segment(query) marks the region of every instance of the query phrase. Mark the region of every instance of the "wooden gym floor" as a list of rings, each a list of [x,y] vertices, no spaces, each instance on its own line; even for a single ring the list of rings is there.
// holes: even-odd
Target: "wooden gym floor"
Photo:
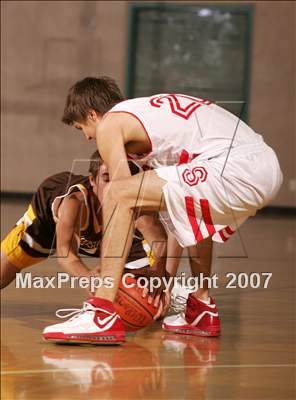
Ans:
[[[213,268],[218,275],[220,287],[212,292],[217,301],[222,321],[222,336],[218,340],[165,334],[160,327],[160,323],[156,323],[128,338],[127,343],[121,347],[70,346],[49,344],[42,341],[41,332],[44,326],[58,321],[54,314],[57,308],[80,307],[85,294],[82,289],[16,289],[13,284],[2,292],[1,367],[3,400],[130,399],[154,399],[273,400],[291,400],[295,398],[295,256],[296,249],[295,218],[258,216],[247,222],[240,230],[240,235],[236,235],[224,246],[216,246]],[[232,272],[273,272],[268,288],[225,289],[225,273]],[[25,204],[5,201],[2,208],[2,237],[24,212]],[[57,268],[54,258],[30,269],[35,275],[55,275]],[[188,270],[187,262],[183,259],[182,270]]]

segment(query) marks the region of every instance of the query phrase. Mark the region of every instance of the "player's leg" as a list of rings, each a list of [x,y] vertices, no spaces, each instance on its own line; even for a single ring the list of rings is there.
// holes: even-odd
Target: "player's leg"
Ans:
[[[210,278],[211,274],[212,259],[213,243],[212,238],[207,238],[199,243],[198,245],[189,247],[188,250],[189,259],[192,275],[198,279],[199,284],[197,290],[192,294],[197,298],[207,301],[209,297],[209,283],[208,279],[202,279],[205,278]]]
[[[17,273],[20,272],[19,268],[18,268],[10,262],[6,255],[2,252],[1,253],[1,285],[1,289],[2,289],[9,285],[15,278]]]
[[[110,182],[105,191],[103,202],[103,219],[104,229],[101,252],[102,256],[101,265],[101,277],[112,277],[114,284],[111,288],[103,286],[97,290],[96,296],[100,297],[113,301],[116,295],[121,275],[123,270],[127,255],[130,250],[134,229],[134,220],[137,210],[146,211],[159,211],[165,208],[162,196],[162,188],[165,183],[154,171],[147,171],[147,172],[135,175],[123,180]]]
[[[192,276],[198,278],[206,278],[210,277],[211,273],[213,243],[211,238],[207,238],[199,243],[200,244],[193,246],[187,248],[188,252],[189,260]],[[170,234],[168,238],[168,254],[166,267],[167,271],[171,276],[175,276],[177,272],[180,262],[182,255],[183,249],[178,243],[174,237]],[[202,287],[198,287],[196,291],[194,292],[194,296],[204,300],[207,300],[209,296],[208,280],[205,279]]]
[[[178,270],[183,251],[183,249],[178,243],[174,236],[170,233],[168,234],[167,249],[167,256],[166,269],[170,276],[175,277]]]
[[[167,235],[163,226],[159,220],[157,213],[152,213],[141,215],[136,221],[135,226],[138,231],[140,231],[150,248],[150,264],[148,277],[153,278],[159,278],[162,280],[166,275],[167,242]],[[148,296],[148,303],[153,304],[155,308],[158,308],[158,313],[155,318],[162,313],[162,309],[166,304],[168,297],[163,295],[164,284],[157,288],[149,292],[147,288],[143,292],[143,297]]]
[[[197,278],[198,285],[196,290],[190,293],[189,288],[180,288],[180,295],[183,300],[181,304],[184,308],[185,313],[171,316],[165,318],[162,326],[165,331],[183,334],[188,334],[202,336],[218,336],[220,333],[220,321],[216,305],[214,299],[209,296],[209,279],[211,275],[212,253],[213,243],[211,238],[207,238],[195,246],[189,247],[188,250],[190,265],[193,277]]]
[[[27,267],[31,266],[44,260],[47,257],[42,257],[33,250],[35,249],[30,249],[30,255],[23,249],[21,245],[21,241],[26,229],[25,224],[21,219],[18,224],[8,233],[1,243],[1,289],[5,288],[8,285],[15,279],[17,273],[21,272],[21,270]]]
[[[195,289],[187,286],[183,286],[177,283],[171,289],[171,302],[170,307],[171,311],[176,313],[184,311],[188,297],[191,294],[198,299],[208,301],[209,297],[209,282],[207,278],[210,278],[211,273],[212,253],[213,246],[211,238],[207,238],[198,244],[199,245],[192,246],[187,249],[192,276],[197,279],[197,283],[203,283]],[[169,252],[168,251],[167,268],[168,272],[173,276],[175,276],[177,272],[183,249],[177,242],[175,239],[170,237],[168,246]]]
[[[200,174],[199,179],[193,182],[193,174],[186,175],[192,169],[191,165],[181,165],[177,167],[175,173],[172,169],[164,168],[159,171],[159,175],[166,179],[169,183],[163,188],[167,207],[170,212],[170,217],[173,224],[172,231],[183,246],[189,248],[189,258],[193,277],[199,278],[200,287],[193,294],[191,288],[179,288],[180,295],[175,298],[181,301],[178,308],[181,312],[185,309],[185,313],[165,318],[163,326],[165,330],[177,333],[210,336],[218,336],[220,329],[218,314],[213,299],[209,297],[208,288],[209,281],[205,278],[210,278],[211,272],[212,250],[212,236],[216,229],[215,225],[217,212],[221,203],[220,199],[221,187],[220,178],[209,163],[200,161],[196,169]],[[175,262],[171,269],[176,270],[177,262]],[[172,293],[173,300],[176,293],[175,289]],[[223,218],[223,208],[220,214]],[[214,204],[214,210],[210,205]],[[193,242],[198,243],[193,246]]]

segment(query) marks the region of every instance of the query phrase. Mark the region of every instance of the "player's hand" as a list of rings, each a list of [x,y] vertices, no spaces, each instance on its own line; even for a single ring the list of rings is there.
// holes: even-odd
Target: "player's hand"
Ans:
[[[155,320],[162,318],[165,316],[168,310],[170,304],[170,300],[171,294],[170,290],[163,292],[161,298],[160,297],[159,307],[157,312],[154,317]]]
[[[148,296],[148,304],[153,304],[154,308],[158,308],[158,312],[154,317],[154,319],[160,318],[158,317],[165,315],[169,306],[170,298],[170,290],[166,291],[165,292],[166,287],[163,282],[164,277],[167,281],[170,276],[166,271],[163,272],[151,271],[150,270],[149,277],[153,277],[158,276],[156,277],[162,278],[162,283],[160,287],[155,289],[151,292],[146,288],[143,289],[142,297],[144,298]]]
[[[170,290],[161,292],[161,295],[157,295],[155,299],[150,295],[149,294],[148,289],[144,289],[145,293],[144,292],[143,297],[147,297],[148,294],[148,303],[152,305],[152,301],[154,301],[153,305],[158,309],[157,313],[154,315],[153,319],[156,320],[165,316],[168,310],[170,303],[171,292]]]

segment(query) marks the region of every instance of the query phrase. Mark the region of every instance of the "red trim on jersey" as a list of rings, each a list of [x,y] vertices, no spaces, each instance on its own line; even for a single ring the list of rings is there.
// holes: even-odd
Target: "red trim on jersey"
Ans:
[[[185,202],[187,215],[193,232],[194,236],[197,241],[198,242],[204,239],[199,226],[197,222],[194,206],[194,201],[192,197],[190,196],[185,196]]]
[[[230,238],[228,237],[226,237],[223,232],[223,229],[220,229],[222,230],[218,232],[220,236],[224,243],[225,242]]]
[[[179,158],[177,166],[178,165],[180,165],[191,162],[193,160],[198,156],[201,155],[197,153],[193,153],[191,154],[186,151],[188,150],[183,149],[181,153]]]
[[[192,155],[191,162],[193,160],[201,154],[199,153],[193,153]]]
[[[223,241],[224,242],[228,240],[229,238],[224,235],[223,233],[223,229],[218,232],[220,236]]]
[[[234,234],[236,232],[234,231],[228,226],[225,228],[226,233],[230,235]]]
[[[181,94],[177,94],[179,93],[175,94],[176,95],[180,97],[181,97],[194,100],[199,102],[205,105],[211,105],[213,102],[209,100],[204,99],[192,96]]]
[[[145,156],[146,156],[151,153],[153,149],[152,142],[148,133],[143,123],[138,116],[130,112],[126,111],[122,110],[124,111],[110,111],[107,113],[126,113],[132,116],[138,120],[143,128],[149,141],[150,145],[150,149],[149,153],[146,153]]]
[[[200,202],[203,219],[205,223],[207,230],[210,236],[212,236],[216,231],[213,224],[212,217],[211,218],[209,203],[207,199],[201,199]]]
[[[189,159],[189,154],[184,148],[181,153],[179,158],[177,166],[178,165],[179,165],[183,164],[188,163]]]

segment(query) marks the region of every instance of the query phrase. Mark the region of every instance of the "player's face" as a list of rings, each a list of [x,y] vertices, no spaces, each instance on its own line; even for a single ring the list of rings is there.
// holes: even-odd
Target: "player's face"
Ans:
[[[97,177],[97,184],[103,188],[105,187],[110,180],[109,175],[107,168],[108,167],[104,164],[102,164],[99,169],[99,171]]]
[[[96,128],[101,119],[101,117],[93,110],[91,110],[88,115],[85,121],[79,122],[74,121],[74,127],[79,130],[82,131],[85,136],[87,140],[91,140],[95,138],[96,136]]]
[[[102,201],[103,191],[106,185],[107,185],[110,180],[109,178],[109,174],[107,168],[105,164],[102,164],[99,169],[96,179],[95,181],[92,177],[91,179],[91,183],[93,188],[93,191],[100,201]]]
[[[96,126],[93,121],[87,120],[84,122],[74,122],[74,126],[77,130],[82,131],[85,136],[87,140],[92,140],[96,135]]]

